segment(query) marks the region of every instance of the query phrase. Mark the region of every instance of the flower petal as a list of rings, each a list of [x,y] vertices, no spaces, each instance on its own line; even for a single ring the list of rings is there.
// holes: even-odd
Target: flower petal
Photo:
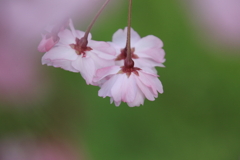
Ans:
[[[144,103],[144,101],[145,97],[141,91],[140,91],[136,93],[136,96],[133,102],[129,102],[127,103],[129,107],[133,107],[143,105]]]
[[[110,60],[102,58],[103,57],[98,57],[98,54],[97,56],[94,52],[93,54],[94,51],[88,51],[91,52],[90,55],[91,58],[94,62],[96,69],[105,68],[103,67],[113,66],[115,64],[112,58],[111,60]],[[108,56],[107,54],[103,54],[105,53],[102,54]],[[114,56],[108,55],[111,56],[112,57]]]
[[[75,38],[70,30],[66,29],[58,33],[58,35],[60,39],[58,45],[62,45],[69,46],[69,44],[71,44],[75,43]]]
[[[76,60],[78,56],[75,51],[75,50],[72,49],[67,47],[57,46],[59,47],[55,47],[53,48],[49,51],[45,53],[42,59],[44,60],[45,59],[58,60],[56,59],[68,60],[72,60],[70,61]]]
[[[95,75],[96,75],[94,79],[95,83],[96,82],[110,75],[116,74],[121,70],[120,66],[112,66],[103,68],[97,70]]]
[[[122,100],[122,94],[121,90],[123,82],[127,76],[124,74],[118,74],[114,76],[118,77],[117,78],[115,84],[112,88],[111,90],[111,94],[115,102],[118,102]]]
[[[42,39],[38,47],[38,51],[41,52],[45,52],[49,51],[53,46],[54,48],[54,46],[56,42],[55,43],[52,37],[51,37],[47,39],[45,35],[44,36],[43,34]]]
[[[139,70],[139,79],[140,79],[142,83],[151,88],[153,93],[154,93],[155,97],[159,94],[156,92],[163,93],[163,89],[162,85],[160,81],[157,77],[158,76],[150,73],[145,72],[141,70],[140,72]]]
[[[60,46],[58,47],[52,48],[50,51],[46,52],[42,58],[42,63],[43,65],[46,64],[49,66],[59,67],[69,71],[78,72],[78,70],[73,68],[71,64],[72,61],[76,60],[78,56],[77,55],[74,50],[70,49],[71,48],[61,47]]]
[[[126,26],[124,30],[120,29],[114,33],[112,40],[112,42],[116,44],[122,48],[124,48],[126,46],[127,34],[127,28]],[[131,44],[134,46],[135,43],[141,39],[137,32],[135,31],[131,28]]]
[[[152,59],[148,58],[144,58],[140,57],[142,58],[134,59],[133,58],[135,67],[140,67],[138,68],[146,67],[150,67],[150,68],[158,66],[161,67],[166,67],[160,62],[158,62]]]
[[[155,97],[153,92],[152,92],[150,87],[145,85],[139,78],[135,77],[136,79],[137,84],[142,93],[143,93],[148,100],[153,101],[156,99],[153,97]]]
[[[134,76],[137,76],[132,74],[128,77],[126,76],[125,75],[123,80],[122,82],[122,86],[120,92],[122,92],[122,101],[127,102],[133,102],[136,96],[136,93],[140,91],[139,90],[137,87],[136,82]]]
[[[88,45],[95,51],[101,51],[99,52],[111,55],[116,55],[116,52],[114,46],[113,48],[111,44],[106,42],[98,41],[90,40],[92,41],[89,41]]]
[[[149,50],[147,49],[154,48],[161,48],[163,47],[163,43],[158,37],[151,35],[144,37],[136,43],[134,47],[135,47],[136,51]]]
[[[102,85],[100,90],[98,92],[98,96],[103,97],[103,98],[108,97],[106,96],[112,97],[111,93],[111,89],[115,83],[117,78],[117,76],[112,76],[111,78]]]
[[[150,49],[143,51],[139,51],[137,52],[136,50],[135,54],[136,54],[141,58],[148,58],[153,60],[158,63],[164,63],[165,61],[165,51],[163,49],[159,48],[152,48],[154,49]]]
[[[73,60],[72,66],[78,70],[79,70],[82,76],[86,81],[87,84],[93,84],[93,78],[95,74],[95,65],[93,61],[90,57],[86,57],[78,56],[78,59],[74,61]]]

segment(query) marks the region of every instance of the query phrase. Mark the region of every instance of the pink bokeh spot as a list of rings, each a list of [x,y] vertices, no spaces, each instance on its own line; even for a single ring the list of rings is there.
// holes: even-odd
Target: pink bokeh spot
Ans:
[[[72,145],[68,141],[64,140],[53,139],[45,138],[23,137],[11,137],[13,138],[8,138],[0,140],[0,159],[3,160],[83,160],[85,159],[82,152],[81,150],[81,154],[79,150],[78,150]]]
[[[207,37],[214,42],[221,48],[239,48],[240,46],[240,1],[238,0],[188,0],[186,1],[185,1],[188,8],[189,14],[189,15],[194,23],[194,24],[200,32],[202,37],[202,34]],[[206,39],[204,36],[204,43]],[[211,44],[213,43],[208,43]]]

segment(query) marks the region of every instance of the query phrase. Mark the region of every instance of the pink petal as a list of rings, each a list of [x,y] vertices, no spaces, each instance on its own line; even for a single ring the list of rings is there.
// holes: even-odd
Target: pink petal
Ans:
[[[111,67],[107,67],[100,69],[99,68],[96,72],[96,75],[94,79],[94,81],[98,81],[104,78],[109,75],[117,74],[121,69],[120,66],[109,66]]]
[[[121,102],[121,101],[116,102],[115,100],[114,102],[116,107],[117,105],[117,107],[120,106]]]
[[[138,59],[143,58],[148,58],[153,60],[158,63],[164,63],[165,61],[165,53],[163,49],[159,48],[153,48],[143,51],[138,51],[134,52],[141,58]]]
[[[118,29],[120,30],[117,30],[114,34],[112,38],[112,42],[116,44],[121,47],[125,47],[124,46],[126,43],[126,35],[125,35],[123,30],[122,29]]]
[[[89,41],[88,45],[95,51],[101,51],[99,52],[111,55],[116,55],[116,52],[114,47],[112,47],[112,45],[106,42],[96,41],[92,40],[90,41]]]
[[[66,47],[58,46],[59,47],[55,47],[53,48],[49,51],[45,53],[42,59],[44,60],[46,59],[57,60],[59,59],[64,60],[68,60],[72,61],[77,59],[78,55],[76,54],[75,50],[74,50],[69,47],[70,48]]]
[[[79,72],[79,70],[77,70],[73,67],[72,66],[72,61],[62,60],[54,60],[46,59],[44,63],[45,64],[49,66],[52,66],[58,68],[63,68],[61,69],[67,70],[73,72]]]
[[[140,51],[147,50],[153,48],[161,48],[163,47],[163,43],[159,38],[152,35],[150,35],[145,37],[144,37],[135,44],[135,47],[136,51]]]
[[[136,94],[136,96],[133,102],[129,102],[127,103],[129,107],[141,106],[140,105],[142,104],[143,106],[145,97],[142,92],[143,91],[138,91]]]
[[[110,60],[100,57],[94,53],[93,52],[95,51],[89,51],[91,59],[93,60],[96,67],[96,69],[104,68],[105,67],[112,66],[114,65],[114,61],[112,57],[111,60]],[[102,53],[101,55],[105,55],[106,57],[109,56],[113,57],[113,56]]]
[[[72,48],[60,47],[61,46],[53,48],[50,51],[46,52],[42,58],[42,63],[43,65],[46,64],[49,66],[59,67],[69,71],[78,72],[78,70],[74,69],[71,64],[72,61],[76,60],[78,56],[77,55],[74,50],[70,49]]]
[[[151,88],[153,93],[155,94],[153,95],[157,96],[158,92],[157,94],[157,90],[159,93],[163,93],[163,89],[162,85],[160,81],[157,77],[158,76],[150,73],[145,72],[141,70],[140,72],[139,70],[139,79],[140,79],[142,83]]]
[[[136,75],[131,74],[130,77],[124,76],[124,80],[122,82],[121,93],[122,91],[122,100],[125,102],[133,102],[135,98],[138,91],[139,91],[137,87],[136,82],[134,76]]]
[[[122,101],[116,102],[115,102],[111,96],[110,101],[111,105],[113,102],[114,101],[115,106],[118,106],[116,107],[120,106],[121,102]]]
[[[95,65],[93,61],[90,57],[86,57],[78,56],[78,59],[74,61],[73,60],[72,66],[78,70],[79,70],[82,76],[86,81],[87,84],[92,84],[93,82],[93,78],[95,74]]]
[[[151,67],[141,67],[141,68],[144,72],[158,77],[156,68],[154,67],[149,68]]]
[[[91,50],[90,52],[97,56],[99,58],[107,60],[112,60],[114,63],[116,56],[112,55],[107,53],[107,51],[105,52],[99,50],[93,49],[95,50]],[[115,50],[114,51],[115,53]]]
[[[121,90],[124,79],[127,77],[125,74],[119,74],[115,75],[117,78],[115,84],[112,88],[111,91],[112,97],[114,100],[114,101],[118,102],[122,100],[122,94]]]
[[[126,26],[124,30],[120,29],[114,33],[112,40],[112,42],[116,44],[122,48],[124,48],[126,46],[127,34],[127,28]],[[139,39],[140,41],[140,37],[136,31],[134,31],[131,27],[131,44],[134,45]]]
[[[71,18],[70,20],[69,18],[69,27],[71,30],[74,37],[78,36],[76,35],[76,31]]]
[[[138,68],[146,67],[150,67],[150,68],[158,66],[161,67],[166,67],[161,63],[155,61],[155,60],[148,58],[144,58],[140,57],[142,58],[134,59],[135,68],[136,67],[140,67]]]
[[[135,77],[137,84],[142,93],[143,93],[148,100],[154,101],[155,100],[154,96],[155,97],[153,92],[151,91],[150,87],[146,86],[138,77]]]
[[[53,46],[54,48],[55,42],[53,40],[53,38],[51,37],[47,39],[46,40],[46,36],[42,36],[42,39],[38,47],[38,51],[41,52],[45,52],[49,51]]]
[[[117,78],[117,76],[112,76],[111,78],[102,85],[100,90],[98,92],[98,96],[103,97],[103,98],[108,97],[106,96],[112,97],[111,93],[111,89],[115,83]]]
[[[158,92],[162,94],[163,92],[163,87],[161,82],[158,78],[154,78],[153,81],[154,84]]]
[[[152,89],[153,94],[154,94],[156,97],[158,93],[157,92],[155,88],[151,82],[152,82],[152,78],[156,78],[153,76],[149,76],[149,75],[144,73],[144,72],[139,71],[139,78],[142,83],[146,86]]]
[[[70,30],[66,29],[60,32],[59,33],[58,35],[60,39],[58,44],[65,45],[69,46],[67,45],[75,43],[75,38]]]

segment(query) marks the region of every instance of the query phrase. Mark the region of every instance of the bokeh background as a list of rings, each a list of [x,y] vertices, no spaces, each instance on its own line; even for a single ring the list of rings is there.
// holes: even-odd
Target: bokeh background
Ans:
[[[1,0],[0,31],[1,48],[0,61],[0,160],[121,160],[236,160],[240,159],[240,39],[240,4],[238,0],[173,0],[150,1],[142,0],[133,0],[133,8],[132,27],[143,37],[149,35],[155,35],[163,41],[166,54],[165,68],[157,68],[164,87],[164,93],[152,102],[146,100],[143,106],[131,108],[122,102],[121,107],[115,107],[108,98],[97,97],[99,87],[88,86],[79,74],[41,65],[41,56],[44,54],[37,51],[37,46],[41,39],[40,30],[34,31],[37,36],[29,36],[25,31],[34,26],[34,21],[19,27],[9,22],[8,5]],[[93,40],[110,41],[114,32],[120,28],[124,28],[127,24],[127,10],[128,1],[112,1],[92,29]],[[76,29],[85,30],[101,3],[91,3],[89,8],[83,11],[77,8],[78,12],[74,13],[73,19]],[[32,5],[28,13],[34,12],[36,6]],[[33,1],[20,0],[27,4]],[[56,8],[53,12],[59,12]],[[52,20],[49,18],[45,23]],[[17,24],[21,24],[20,20]]]

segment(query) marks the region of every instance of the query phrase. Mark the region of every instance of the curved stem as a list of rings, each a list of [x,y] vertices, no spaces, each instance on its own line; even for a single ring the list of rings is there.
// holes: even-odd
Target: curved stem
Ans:
[[[86,40],[88,36],[90,32],[90,31],[92,28],[95,22],[101,13],[109,2],[111,0],[106,0],[102,7],[101,8],[98,12],[93,20],[88,27],[85,33],[83,38],[86,38]]]
[[[130,44],[131,40],[131,19],[132,5],[132,0],[129,0],[129,4],[128,15],[128,21],[127,36],[126,48],[127,50],[127,59],[130,60],[132,59],[131,48],[131,42]]]

